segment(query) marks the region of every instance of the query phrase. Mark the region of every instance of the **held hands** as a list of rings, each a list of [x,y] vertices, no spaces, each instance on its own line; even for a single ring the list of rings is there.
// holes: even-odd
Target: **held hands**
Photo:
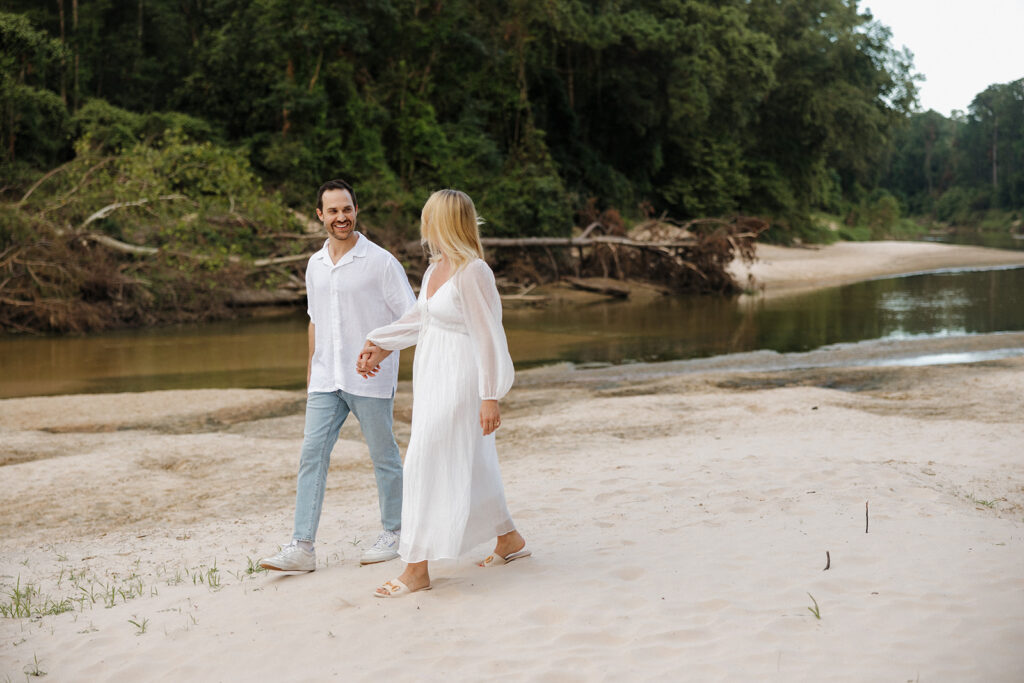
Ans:
[[[501,421],[499,408],[497,400],[483,400],[481,404],[480,413],[480,424],[483,431],[483,435],[486,436],[494,432],[500,425]]]
[[[374,377],[380,370],[380,363],[393,352],[379,347],[367,340],[363,348],[358,357],[356,369],[358,374],[365,378]]]

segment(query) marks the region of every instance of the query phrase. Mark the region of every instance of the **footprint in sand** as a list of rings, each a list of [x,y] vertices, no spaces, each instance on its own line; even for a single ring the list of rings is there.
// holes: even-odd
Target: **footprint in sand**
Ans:
[[[644,568],[636,566],[632,567],[620,567],[610,572],[611,575],[625,581],[634,581],[642,577],[647,572]]]
[[[568,614],[563,610],[556,607],[546,606],[534,609],[524,613],[522,618],[528,622],[540,625],[553,625],[561,623],[568,619]]]
[[[629,502],[640,502],[648,500],[647,496],[639,494],[635,491],[621,489],[611,492],[598,494],[594,498],[594,502],[602,503],[612,499],[625,497],[631,500]]]

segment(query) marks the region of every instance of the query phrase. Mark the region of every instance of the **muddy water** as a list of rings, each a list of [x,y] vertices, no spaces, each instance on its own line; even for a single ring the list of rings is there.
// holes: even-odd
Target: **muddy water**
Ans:
[[[1011,269],[919,275],[870,281],[777,300],[700,297],[663,298],[649,302],[603,302],[586,305],[562,303],[539,308],[507,309],[504,317],[511,350],[518,368],[567,361],[578,364],[611,364],[697,358],[760,350],[798,353],[833,344],[876,339],[922,338],[1024,330],[1024,269]],[[302,388],[305,379],[306,319],[303,313],[271,319],[129,331],[82,337],[0,337],[0,397],[189,388],[236,387]],[[402,377],[410,376],[412,352],[402,356]]]

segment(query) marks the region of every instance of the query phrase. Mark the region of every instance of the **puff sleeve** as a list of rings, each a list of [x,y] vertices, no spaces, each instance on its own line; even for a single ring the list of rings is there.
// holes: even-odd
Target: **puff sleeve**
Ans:
[[[391,324],[374,329],[367,335],[367,339],[383,349],[394,351],[403,349],[416,344],[418,340],[422,322],[421,302],[417,301],[403,316]]]
[[[506,336],[502,324],[502,307],[492,271],[483,260],[475,260],[459,272],[458,288],[466,326],[473,343],[473,349],[479,373],[479,392],[481,400],[496,400],[506,396],[514,381],[514,367],[508,349]]]

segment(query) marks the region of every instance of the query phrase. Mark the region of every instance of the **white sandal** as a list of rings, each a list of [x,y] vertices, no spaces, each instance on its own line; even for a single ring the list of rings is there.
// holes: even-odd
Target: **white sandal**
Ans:
[[[429,590],[433,587],[430,585],[414,590],[411,589],[403,582],[397,578],[386,582],[376,589],[374,596],[380,598],[394,598],[401,597],[410,593],[421,591]]]
[[[520,550],[509,554],[503,557],[494,552],[482,561],[478,563],[478,566],[485,567],[500,566],[511,562],[518,559],[530,556],[532,553],[525,545]]]

